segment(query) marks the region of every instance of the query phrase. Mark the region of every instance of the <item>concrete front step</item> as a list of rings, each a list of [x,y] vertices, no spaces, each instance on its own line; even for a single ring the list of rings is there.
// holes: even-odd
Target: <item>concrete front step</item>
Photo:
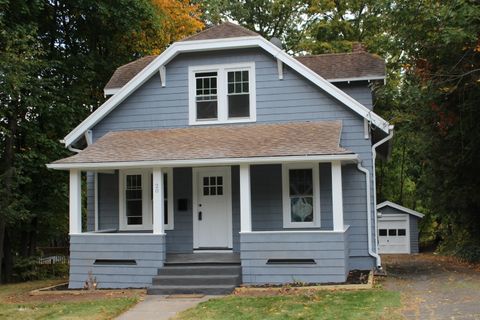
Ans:
[[[199,286],[187,285],[183,285],[165,286],[163,285],[159,286],[155,285],[147,288],[147,294],[152,295],[160,295],[183,294],[197,294],[216,295],[229,294],[235,289],[236,285],[203,285]]]
[[[158,269],[158,275],[237,275],[241,274],[241,266],[237,265],[217,266],[218,265],[196,266],[187,266],[177,265],[175,266],[165,266],[162,268]]]
[[[241,281],[240,280],[240,274],[235,274],[233,275],[165,275],[157,276],[153,277],[152,282],[153,285],[165,286],[184,285],[191,285],[195,286],[206,285],[239,285]]]

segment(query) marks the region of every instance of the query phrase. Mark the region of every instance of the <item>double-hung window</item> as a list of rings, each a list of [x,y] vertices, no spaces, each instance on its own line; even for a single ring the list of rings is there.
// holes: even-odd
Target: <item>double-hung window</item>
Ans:
[[[120,195],[119,199],[120,213],[120,230],[151,230],[153,227],[153,204],[152,175],[151,171],[145,170],[126,170],[121,172],[120,177]],[[164,175],[164,215],[165,229],[169,230],[173,229],[173,180],[172,169],[166,169]]]
[[[283,222],[285,228],[320,227],[320,222],[319,175],[318,164],[294,164],[290,165],[286,164],[282,166],[283,211]]]
[[[243,63],[239,64],[233,64],[189,67],[189,123],[194,125],[239,122],[253,122],[256,120],[255,99],[255,63]]]

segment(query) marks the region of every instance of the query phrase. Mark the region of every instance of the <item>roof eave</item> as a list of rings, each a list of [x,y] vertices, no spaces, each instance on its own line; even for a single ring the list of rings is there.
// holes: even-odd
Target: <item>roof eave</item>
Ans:
[[[422,218],[424,217],[424,214],[397,204],[390,201],[385,201],[377,205],[377,210],[381,209],[388,206],[403,212]]]
[[[296,162],[329,162],[333,161],[354,162],[358,161],[358,154],[349,154],[315,155],[264,157],[232,158],[193,159],[171,160],[136,161],[114,162],[71,163],[53,163],[47,164],[47,168],[59,170],[68,170],[72,169],[83,170],[95,170],[118,169],[164,167],[181,167],[200,166],[223,165],[254,164],[270,164]]]

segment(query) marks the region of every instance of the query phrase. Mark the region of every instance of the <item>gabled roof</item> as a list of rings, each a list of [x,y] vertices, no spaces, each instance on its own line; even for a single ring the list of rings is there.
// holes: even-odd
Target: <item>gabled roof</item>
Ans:
[[[170,61],[180,53],[194,52],[216,50],[226,50],[246,48],[261,48],[270,54],[280,62],[286,65],[316,85],[337,100],[370,122],[381,130],[387,133],[391,130],[389,123],[341,90],[270,42],[260,36],[248,36],[244,37],[239,37],[219,39],[180,41],[174,43],[137,74],[100,107],[75,128],[64,138],[63,142],[68,146],[80,139],[85,133],[101,120],[138,88],[160,70]]]
[[[297,60],[320,75],[324,78],[331,82],[351,81],[360,80],[374,80],[385,79],[385,62],[383,59],[376,55],[365,52],[353,52],[349,53],[327,54],[305,56],[297,57]]]
[[[219,39],[239,37],[255,36],[259,36],[259,34],[253,31],[236,24],[229,22],[224,22],[224,23],[214,26],[208,28],[200,32],[179,41],[209,40],[212,39]]]
[[[409,214],[417,217],[422,218],[424,217],[424,214],[421,213],[416,211],[402,206],[392,202],[388,201],[385,201],[377,205],[377,210],[378,210],[387,206],[398,210]]]
[[[385,63],[383,59],[373,54],[365,52],[353,52],[351,53],[327,54],[296,57],[297,60],[330,82],[352,81],[365,80],[378,80],[385,79]],[[114,93],[115,88],[117,91],[158,56],[146,56],[117,68],[113,75],[105,87],[105,94]]]
[[[314,122],[298,122],[267,124],[228,125],[151,130],[121,131],[108,133],[76,155],[56,161],[49,166],[53,168],[75,168],[89,166],[107,166],[114,163],[117,168],[133,165],[140,166],[146,164],[181,163],[201,160],[236,161],[243,159],[253,162],[268,158],[272,161],[281,158],[301,157],[306,158],[317,156],[335,156],[341,160],[343,155],[352,160],[355,155],[339,145],[342,127],[342,123],[338,121],[316,121]]]

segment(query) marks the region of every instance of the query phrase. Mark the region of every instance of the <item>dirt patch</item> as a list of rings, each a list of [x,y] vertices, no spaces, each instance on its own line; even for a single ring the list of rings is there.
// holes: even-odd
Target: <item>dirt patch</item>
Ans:
[[[1,303],[10,303],[15,304],[22,303],[45,302],[58,302],[81,301],[88,301],[100,299],[134,297],[144,297],[147,291],[143,290],[131,289],[133,290],[97,290],[85,292],[79,291],[78,294],[64,293],[57,291],[51,294],[45,293],[38,295],[31,295],[29,292],[25,293],[7,296]]]

